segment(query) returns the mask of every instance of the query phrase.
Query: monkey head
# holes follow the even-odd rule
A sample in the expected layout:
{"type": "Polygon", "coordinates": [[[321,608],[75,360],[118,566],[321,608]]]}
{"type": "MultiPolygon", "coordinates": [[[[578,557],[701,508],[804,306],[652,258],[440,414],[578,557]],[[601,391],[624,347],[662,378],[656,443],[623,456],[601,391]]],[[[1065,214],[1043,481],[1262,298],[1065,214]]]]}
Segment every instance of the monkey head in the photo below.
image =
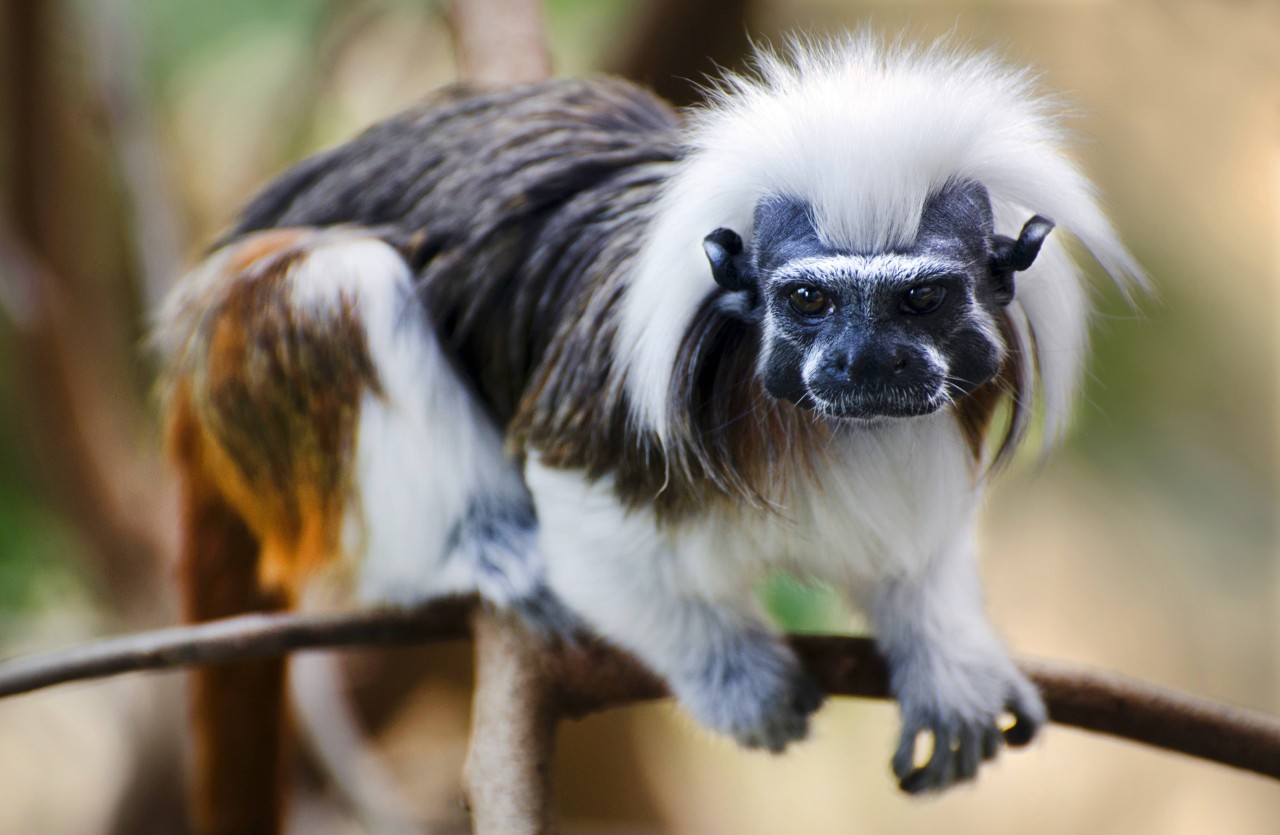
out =
{"type": "Polygon", "coordinates": [[[751,246],[745,249],[739,235],[728,229],[716,229],[703,242],[716,282],[729,291],[734,302],[727,307],[760,326],[759,375],[769,394],[832,417],[854,419],[917,416],[935,412],[996,376],[1006,349],[996,322],[997,310],[1014,299],[1014,273],[1032,265],[1054,223],[1038,215],[1028,220],[1017,239],[995,234],[987,189],[974,182],[958,182],[944,187],[925,202],[916,239],[910,248],[863,253],[838,250],[824,245],[807,202],[784,196],[767,197],[756,206],[751,246]]]}

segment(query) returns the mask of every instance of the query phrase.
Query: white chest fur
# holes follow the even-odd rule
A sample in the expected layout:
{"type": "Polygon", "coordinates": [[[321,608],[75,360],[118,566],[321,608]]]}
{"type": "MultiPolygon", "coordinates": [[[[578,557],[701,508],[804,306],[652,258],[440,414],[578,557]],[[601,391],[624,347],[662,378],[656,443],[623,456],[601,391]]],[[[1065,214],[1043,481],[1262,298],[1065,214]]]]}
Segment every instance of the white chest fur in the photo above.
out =
{"type": "MultiPolygon", "coordinates": [[[[555,587],[576,586],[593,571],[581,571],[584,563],[628,559],[646,562],[666,575],[670,584],[709,599],[740,600],[749,594],[763,573],[778,568],[850,588],[884,578],[917,573],[959,535],[964,537],[981,494],[968,449],[953,419],[946,413],[916,419],[842,428],[832,440],[814,477],[782,497],[771,510],[716,512],[663,529],[649,510],[627,511],[614,500],[608,479],[590,484],[580,474],[546,468],[532,455],[525,473],[537,504],[543,546],[555,587]]],[[[627,590],[596,591],[610,596],[627,590]]]]}
{"type": "Polygon", "coordinates": [[[764,571],[776,567],[846,587],[888,576],[914,574],[969,526],[980,497],[980,484],[967,447],[953,419],[946,413],[917,419],[841,427],[821,458],[817,472],[783,497],[772,510],[743,513],[723,513],[680,526],[671,535],[672,547],[698,584],[710,589],[722,584],[725,573],[756,578],[764,571]]]}

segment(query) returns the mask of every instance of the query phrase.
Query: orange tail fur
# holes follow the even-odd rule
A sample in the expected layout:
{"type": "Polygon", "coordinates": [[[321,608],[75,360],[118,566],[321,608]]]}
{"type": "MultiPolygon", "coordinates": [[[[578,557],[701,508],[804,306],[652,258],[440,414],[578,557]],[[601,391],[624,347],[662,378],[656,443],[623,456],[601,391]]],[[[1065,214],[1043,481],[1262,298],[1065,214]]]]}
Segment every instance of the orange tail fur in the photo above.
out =
{"type": "MultiPolygon", "coordinates": [[[[199,667],[191,677],[194,763],[191,805],[195,830],[200,833],[274,833],[280,830],[283,809],[286,738],[284,715],[285,662],[282,657],[256,661],[199,667]]],[[[283,593],[263,591],[259,583],[260,544],[242,518],[226,500],[211,480],[199,428],[186,406],[178,404],[171,435],[174,456],[181,469],[183,538],[180,570],[185,620],[199,622],[251,612],[278,610],[288,605],[283,593]]]]}
{"type": "MultiPolygon", "coordinates": [[[[340,296],[323,315],[295,303],[292,272],[321,235],[300,230],[278,230],[253,236],[212,256],[190,277],[163,312],[157,340],[166,355],[169,453],[181,476],[183,543],[180,573],[186,620],[196,622],[292,607],[304,582],[339,555],[338,534],[351,492],[350,455],[354,447],[360,396],[377,385],[353,303],[340,296]]],[[[192,676],[194,743],[193,819],[200,833],[273,833],[281,829],[287,737],[285,719],[286,661],[272,659],[199,668],[192,676]]]]}

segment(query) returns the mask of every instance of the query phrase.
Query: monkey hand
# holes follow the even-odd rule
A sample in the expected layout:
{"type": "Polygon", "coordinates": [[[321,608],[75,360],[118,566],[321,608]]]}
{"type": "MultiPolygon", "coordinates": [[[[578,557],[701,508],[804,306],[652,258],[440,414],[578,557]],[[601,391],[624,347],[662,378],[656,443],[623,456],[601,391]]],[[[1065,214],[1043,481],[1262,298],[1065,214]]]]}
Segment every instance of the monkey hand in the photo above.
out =
{"type": "Polygon", "coordinates": [[[973,778],[982,762],[995,758],[1003,741],[1014,747],[1028,744],[1048,717],[1037,688],[1001,652],[998,658],[946,664],[931,663],[920,668],[904,670],[905,675],[895,676],[895,687],[904,726],[891,764],[901,789],[912,794],[937,791],[973,778]],[[915,759],[916,740],[922,733],[931,736],[934,747],[926,762],[917,766],[915,759]],[[1007,713],[1014,717],[1014,725],[1002,731],[1001,716],[1007,713]]]}
{"type": "Polygon", "coordinates": [[[825,694],[788,647],[765,632],[736,633],[731,641],[717,645],[703,657],[690,673],[673,680],[672,685],[681,704],[705,726],[732,736],[742,745],[749,748],[764,748],[777,754],[789,744],[807,737],[810,715],[822,704],[825,694]]]}

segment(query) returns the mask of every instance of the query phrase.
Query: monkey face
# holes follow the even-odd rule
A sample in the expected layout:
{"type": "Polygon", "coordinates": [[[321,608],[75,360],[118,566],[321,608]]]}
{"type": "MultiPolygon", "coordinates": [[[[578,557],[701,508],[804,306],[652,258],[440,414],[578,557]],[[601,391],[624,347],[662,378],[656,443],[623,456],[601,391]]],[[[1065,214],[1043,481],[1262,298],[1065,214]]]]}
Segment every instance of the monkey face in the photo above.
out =
{"type": "Polygon", "coordinates": [[[768,393],[838,418],[909,417],[933,412],[996,376],[1004,349],[995,322],[976,297],[974,278],[958,263],[893,255],[867,258],[847,257],[793,262],[769,274],[762,289],[763,336],[759,370],[768,393]]]}
{"type": "Polygon", "coordinates": [[[981,184],[953,184],[932,196],[923,208],[917,241],[911,248],[863,254],[836,250],[822,244],[806,204],[789,198],[768,198],[757,207],[752,252],[744,253],[736,234],[718,229],[704,243],[718,283],[748,298],[744,306],[760,324],[762,341],[757,370],[769,394],[836,418],[863,419],[917,416],[935,412],[974,390],[997,375],[1006,350],[996,319],[998,308],[1013,298],[1013,272],[1029,267],[1053,223],[1035,216],[1017,240],[994,234],[989,197],[981,184]]]}

